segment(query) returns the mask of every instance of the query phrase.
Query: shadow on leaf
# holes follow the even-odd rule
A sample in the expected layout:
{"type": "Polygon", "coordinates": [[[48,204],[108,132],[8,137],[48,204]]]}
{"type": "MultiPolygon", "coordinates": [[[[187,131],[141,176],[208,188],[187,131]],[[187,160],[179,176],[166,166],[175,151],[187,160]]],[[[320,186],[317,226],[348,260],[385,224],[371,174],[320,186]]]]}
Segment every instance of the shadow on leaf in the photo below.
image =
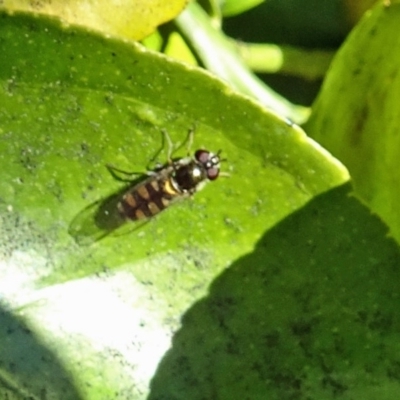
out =
{"type": "Polygon", "coordinates": [[[150,400],[207,399],[284,399],[337,398],[390,399],[400,392],[400,358],[398,350],[398,337],[400,330],[399,300],[400,286],[400,252],[395,242],[387,236],[387,227],[355,198],[351,196],[352,187],[348,184],[316,197],[302,209],[288,217],[262,237],[253,252],[239,259],[213,282],[208,296],[194,305],[183,317],[182,326],[173,339],[173,345],[161,362],[151,384],[150,400]]]}
{"type": "Polygon", "coordinates": [[[78,400],[83,398],[74,386],[72,377],[62,366],[56,355],[46,348],[27,325],[0,306],[0,359],[0,399],[7,399],[15,398],[34,399],[49,398],[69,400],[78,400]]]}

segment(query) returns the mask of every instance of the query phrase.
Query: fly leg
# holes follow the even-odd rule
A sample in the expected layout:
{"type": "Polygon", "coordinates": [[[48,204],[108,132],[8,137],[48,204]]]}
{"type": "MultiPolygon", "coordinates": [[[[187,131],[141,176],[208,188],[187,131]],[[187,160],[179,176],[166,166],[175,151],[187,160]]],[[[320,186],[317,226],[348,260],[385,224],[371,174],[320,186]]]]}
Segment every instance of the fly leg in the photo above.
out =
{"type": "Polygon", "coordinates": [[[155,174],[155,172],[153,171],[141,172],[135,172],[127,171],[117,168],[110,164],[106,164],[107,169],[114,179],[118,181],[131,183],[137,180],[138,177],[143,177],[144,175],[151,176],[155,174]]]}

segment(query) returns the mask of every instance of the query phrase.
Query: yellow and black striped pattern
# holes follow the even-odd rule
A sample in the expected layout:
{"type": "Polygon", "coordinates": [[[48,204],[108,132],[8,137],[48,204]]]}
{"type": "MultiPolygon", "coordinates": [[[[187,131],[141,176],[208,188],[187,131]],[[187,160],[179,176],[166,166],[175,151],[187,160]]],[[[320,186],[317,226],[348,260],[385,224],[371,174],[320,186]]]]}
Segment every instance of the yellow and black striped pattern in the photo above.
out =
{"type": "Polygon", "coordinates": [[[166,176],[159,176],[156,178],[152,177],[134,187],[123,196],[118,206],[120,214],[125,217],[132,220],[140,220],[152,217],[162,211],[170,205],[171,201],[175,198],[180,197],[181,193],[177,191],[174,187],[170,177],[166,176]]]}

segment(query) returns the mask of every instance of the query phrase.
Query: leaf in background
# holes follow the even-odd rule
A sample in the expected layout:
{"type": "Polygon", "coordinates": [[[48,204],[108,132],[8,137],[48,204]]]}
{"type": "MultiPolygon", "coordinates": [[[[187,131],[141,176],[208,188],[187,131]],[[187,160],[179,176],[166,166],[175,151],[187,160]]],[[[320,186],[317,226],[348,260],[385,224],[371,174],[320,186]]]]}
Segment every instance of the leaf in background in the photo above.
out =
{"type": "MultiPolygon", "coordinates": [[[[238,258],[249,252],[266,231],[316,196],[348,180],[347,170],[295,126],[239,95],[204,71],[177,63],[134,43],[98,36],[82,28],[66,27],[46,17],[34,17],[17,13],[12,16],[1,14],[0,33],[0,164],[3,170],[0,185],[0,263],[0,293],[3,305],[28,322],[41,344],[52,350],[71,375],[78,391],[86,398],[105,399],[118,392],[119,398],[143,398],[158,361],[168,348],[171,334],[179,325],[179,317],[191,304],[205,294],[212,279],[238,258]],[[143,171],[161,146],[161,129],[167,129],[175,143],[181,143],[192,126],[196,128],[194,148],[222,149],[227,160],[221,168],[231,175],[211,183],[191,200],[173,206],[136,231],[119,237],[103,239],[91,246],[79,247],[68,233],[71,223],[85,208],[122,190],[124,185],[112,178],[105,167],[108,163],[125,170],[143,171]]],[[[34,382],[22,382],[25,391],[39,397],[34,382]]],[[[19,346],[10,333],[8,345],[19,346]]],[[[165,153],[158,158],[164,163],[165,153]]],[[[185,156],[182,149],[176,156],[185,156]]]]}
{"type": "Polygon", "coordinates": [[[375,212],[379,214],[390,227],[392,233],[400,242],[400,215],[399,210],[400,188],[400,170],[398,166],[400,143],[400,121],[399,104],[400,82],[398,71],[400,67],[400,54],[395,50],[400,44],[400,38],[398,34],[398,27],[400,23],[400,5],[394,2],[387,6],[381,3],[365,16],[349,37],[335,59],[321,91],[314,105],[312,116],[306,127],[307,132],[342,161],[348,167],[354,182],[356,192],[375,212]]]}
{"type": "Polygon", "coordinates": [[[379,0],[343,0],[343,6],[345,9],[346,17],[350,25],[350,26],[354,26],[361,18],[366,11],[371,8],[374,4],[379,2],[379,0]]]}
{"type": "Polygon", "coordinates": [[[70,0],[66,1],[34,2],[27,0],[4,0],[1,4],[2,8],[11,11],[25,11],[36,12],[42,14],[55,16],[69,23],[83,25],[93,29],[98,30],[107,34],[115,35],[131,39],[140,40],[152,33],[158,26],[172,19],[182,11],[186,4],[187,0],[137,0],[111,1],[74,1],[70,0]]]}
{"type": "Polygon", "coordinates": [[[236,47],[225,35],[221,30],[215,28],[211,23],[207,15],[201,7],[195,3],[190,3],[186,9],[176,18],[175,22],[182,34],[196,53],[205,67],[217,76],[229,83],[230,86],[239,92],[255,99],[265,106],[283,116],[297,123],[303,123],[309,114],[309,109],[305,107],[293,104],[271,89],[252,73],[238,54],[236,47]]]}
{"type": "Polygon", "coordinates": [[[231,16],[239,14],[244,12],[250,9],[255,7],[260,4],[266,0],[228,0],[222,2],[222,14],[225,16],[231,16]]]}

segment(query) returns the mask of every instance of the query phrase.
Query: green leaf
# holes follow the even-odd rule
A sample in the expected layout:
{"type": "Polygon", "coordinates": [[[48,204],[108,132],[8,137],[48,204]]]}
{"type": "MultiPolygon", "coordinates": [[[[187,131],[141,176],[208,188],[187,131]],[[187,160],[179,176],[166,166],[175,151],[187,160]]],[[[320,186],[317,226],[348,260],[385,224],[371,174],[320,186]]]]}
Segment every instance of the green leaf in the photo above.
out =
{"type": "Polygon", "coordinates": [[[257,242],[254,251],[238,259],[213,282],[208,295],[189,309],[182,319],[182,327],[175,335],[173,345],[160,364],[153,380],[150,400],[163,398],[200,400],[217,398],[238,400],[246,398],[254,400],[273,399],[341,399],[394,400],[400,392],[399,370],[400,354],[397,333],[400,329],[399,302],[400,279],[399,275],[400,251],[394,240],[386,238],[387,229],[377,217],[372,217],[368,209],[350,195],[352,190],[349,184],[321,195],[271,229],[257,242]]]}
{"type": "MultiPolygon", "coordinates": [[[[211,280],[238,258],[249,252],[266,231],[317,195],[341,184],[348,179],[347,170],[295,126],[238,94],[204,71],[186,66],[144,49],[135,43],[99,36],[82,28],[67,27],[56,21],[17,13],[13,15],[1,14],[0,33],[0,163],[3,172],[0,184],[0,228],[1,244],[0,293],[3,306],[11,310],[29,326],[39,344],[51,350],[71,377],[70,383],[83,398],[143,398],[148,390],[148,383],[163,353],[168,349],[171,332],[178,328],[180,315],[207,291],[211,280]],[[174,143],[182,143],[191,127],[196,128],[193,148],[222,149],[225,160],[221,170],[231,175],[211,183],[191,200],[180,203],[161,213],[144,226],[126,225],[122,227],[134,232],[104,238],[89,246],[79,246],[69,233],[80,216],[85,215],[90,233],[98,227],[92,213],[125,188],[124,184],[114,179],[104,166],[110,163],[122,170],[143,171],[161,147],[161,130],[167,129],[174,143]]],[[[11,365],[19,359],[2,364],[2,392],[16,386],[20,392],[41,397],[35,374],[31,381],[11,365]],[[17,374],[8,380],[3,376],[17,374]]],[[[6,326],[9,341],[16,349],[19,342],[6,326]]],[[[0,359],[5,360],[5,346],[0,348],[0,359]]],[[[187,155],[184,148],[175,153],[177,157],[187,155]]],[[[165,151],[158,159],[165,163],[165,151]]]]}
{"type": "Polygon", "coordinates": [[[0,368],[0,398],[5,399],[16,399],[39,398],[29,396],[33,394],[46,393],[46,397],[50,399],[79,400],[81,396],[72,383],[73,379],[51,350],[45,347],[28,325],[0,306],[0,351],[1,355],[0,368]]]}
{"type": "Polygon", "coordinates": [[[267,86],[257,77],[252,73],[238,54],[237,50],[233,42],[227,38],[223,32],[213,26],[209,18],[202,8],[197,3],[190,3],[186,9],[176,18],[175,22],[184,36],[208,70],[228,82],[231,87],[243,94],[250,96],[272,110],[297,123],[303,123],[309,114],[309,109],[305,107],[293,104],[267,86]]]}
{"type": "Polygon", "coordinates": [[[397,76],[400,65],[400,54],[394,50],[400,43],[400,39],[397,33],[400,20],[400,5],[393,2],[389,6],[381,3],[366,15],[350,36],[334,61],[313,109],[312,116],[306,127],[307,132],[336,156],[348,167],[354,182],[356,192],[390,227],[392,233],[400,242],[400,216],[398,209],[400,194],[398,161],[400,145],[399,126],[400,119],[399,106],[400,81],[397,76]]]}
{"type": "Polygon", "coordinates": [[[260,4],[265,0],[230,0],[226,1],[222,1],[222,12],[224,16],[231,16],[239,14],[244,12],[260,4]]]}

